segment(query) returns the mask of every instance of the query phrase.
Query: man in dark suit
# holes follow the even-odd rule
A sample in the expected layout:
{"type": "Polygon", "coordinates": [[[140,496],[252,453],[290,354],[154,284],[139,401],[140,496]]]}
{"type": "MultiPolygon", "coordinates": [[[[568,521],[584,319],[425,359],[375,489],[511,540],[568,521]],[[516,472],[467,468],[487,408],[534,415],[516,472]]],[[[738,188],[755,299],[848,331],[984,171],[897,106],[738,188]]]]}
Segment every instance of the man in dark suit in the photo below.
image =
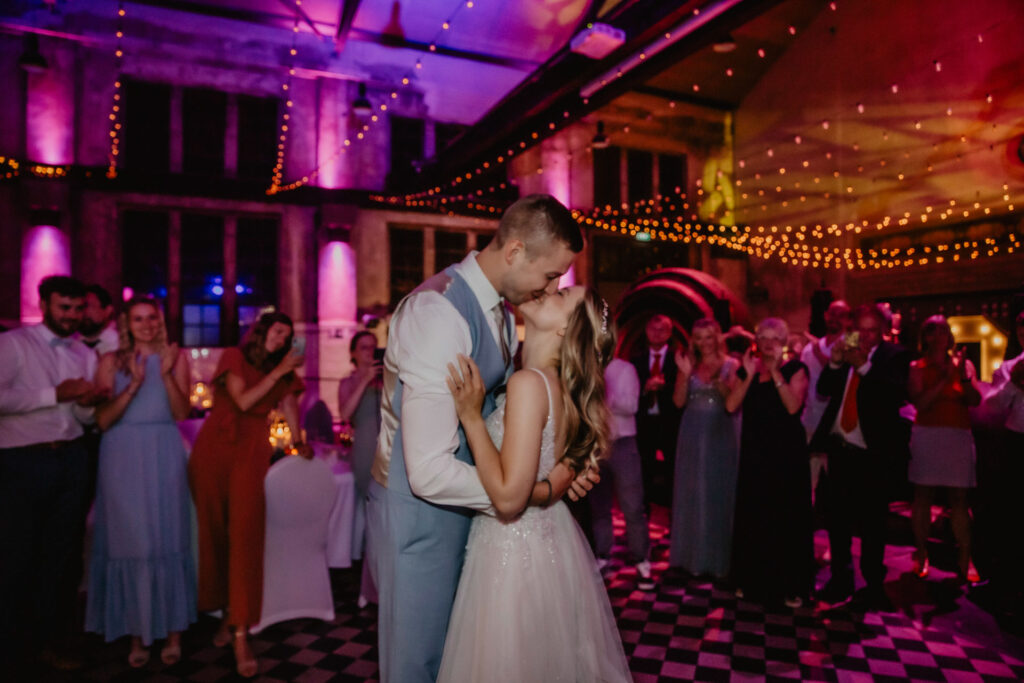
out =
{"type": "Polygon", "coordinates": [[[833,346],[829,365],[823,369],[817,385],[818,394],[828,398],[829,402],[814,437],[816,443],[828,454],[829,492],[828,527],[832,559],[832,577],[819,596],[828,603],[842,602],[852,594],[854,588],[851,543],[854,527],[860,526],[861,550],[860,569],[868,587],[857,596],[870,607],[882,610],[892,609],[883,587],[885,578],[884,553],[887,514],[892,485],[905,472],[910,425],[900,413],[907,402],[906,384],[911,355],[902,346],[882,340],[889,321],[876,305],[867,304],[853,311],[853,333],[833,346]]]}
{"type": "Polygon", "coordinates": [[[672,400],[672,396],[678,371],[674,361],[674,352],[670,344],[673,328],[672,320],[664,314],[654,314],[647,322],[645,328],[646,345],[630,359],[636,369],[642,389],[636,420],[638,449],[640,453],[646,506],[654,503],[670,507],[674,460],[680,415],[672,400]],[[657,456],[658,450],[663,455],[660,461],[657,456]]]}

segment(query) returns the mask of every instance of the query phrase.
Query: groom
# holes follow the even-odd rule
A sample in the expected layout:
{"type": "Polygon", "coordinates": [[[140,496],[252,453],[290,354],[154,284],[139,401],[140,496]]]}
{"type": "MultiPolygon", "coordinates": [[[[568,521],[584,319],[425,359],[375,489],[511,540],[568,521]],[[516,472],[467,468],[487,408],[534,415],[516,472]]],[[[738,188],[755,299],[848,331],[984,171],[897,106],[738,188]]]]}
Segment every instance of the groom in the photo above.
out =
{"type": "MultiPolygon", "coordinates": [[[[512,359],[517,341],[506,301],[516,304],[552,293],[584,244],[578,224],[564,206],[548,195],[530,195],[515,202],[505,211],[493,240],[480,252],[471,252],[463,261],[428,279],[400,303],[392,319],[384,362],[382,424],[369,492],[368,529],[380,597],[378,624],[381,683],[424,683],[436,680],[473,512],[491,510],[491,503],[478,477],[446,383],[447,366],[460,352],[474,359],[488,388],[482,412],[486,416],[495,408],[495,394],[513,372],[512,359]]],[[[571,470],[559,464],[548,479],[536,485],[530,504],[544,504],[563,495],[572,482],[571,470]]],[[[583,474],[575,485],[589,487],[583,474]]]]}

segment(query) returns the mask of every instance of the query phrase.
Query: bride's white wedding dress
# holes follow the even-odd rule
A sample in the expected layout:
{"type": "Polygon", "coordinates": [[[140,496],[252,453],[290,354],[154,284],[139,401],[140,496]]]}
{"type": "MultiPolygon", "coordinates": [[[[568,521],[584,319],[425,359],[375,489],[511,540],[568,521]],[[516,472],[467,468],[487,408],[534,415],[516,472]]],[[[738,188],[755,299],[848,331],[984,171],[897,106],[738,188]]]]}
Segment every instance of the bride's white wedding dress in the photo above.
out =
{"type": "MultiPolygon", "coordinates": [[[[506,523],[483,513],[473,519],[467,546],[467,552],[448,629],[438,681],[454,683],[482,683],[623,682],[632,680],[606,590],[589,545],[566,505],[560,501],[547,508],[529,507],[517,520],[506,523]]],[[[546,477],[555,464],[554,423],[551,410],[551,394],[548,386],[548,416],[542,434],[538,481],[546,477]]],[[[504,436],[504,395],[485,423],[492,440],[499,450],[504,436]]]]}

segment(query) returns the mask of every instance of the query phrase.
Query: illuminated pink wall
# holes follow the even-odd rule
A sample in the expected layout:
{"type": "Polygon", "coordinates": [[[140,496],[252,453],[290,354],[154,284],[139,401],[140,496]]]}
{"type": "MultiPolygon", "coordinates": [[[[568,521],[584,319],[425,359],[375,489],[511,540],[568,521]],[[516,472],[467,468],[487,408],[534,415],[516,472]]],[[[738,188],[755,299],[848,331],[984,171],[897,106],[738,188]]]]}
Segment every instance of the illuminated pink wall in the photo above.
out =
{"type": "Polygon", "coordinates": [[[41,225],[32,228],[24,235],[22,243],[21,293],[20,302],[21,319],[23,324],[37,323],[41,321],[41,314],[39,308],[38,285],[43,278],[49,275],[71,275],[71,262],[69,241],[66,235],[55,226],[41,225]]]}
{"type": "Polygon", "coordinates": [[[356,317],[356,258],[354,250],[348,243],[333,240],[322,247],[319,256],[318,283],[318,316],[320,324],[327,325],[354,322],[356,317]]]}
{"type": "Polygon", "coordinates": [[[70,64],[64,64],[71,58],[62,50],[47,50],[47,42],[41,42],[42,51],[50,63],[50,68],[42,73],[29,73],[26,106],[26,152],[28,160],[53,165],[69,164],[73,162],[74,124],[74,84],[72,78],[74,71],[70,64]]]}

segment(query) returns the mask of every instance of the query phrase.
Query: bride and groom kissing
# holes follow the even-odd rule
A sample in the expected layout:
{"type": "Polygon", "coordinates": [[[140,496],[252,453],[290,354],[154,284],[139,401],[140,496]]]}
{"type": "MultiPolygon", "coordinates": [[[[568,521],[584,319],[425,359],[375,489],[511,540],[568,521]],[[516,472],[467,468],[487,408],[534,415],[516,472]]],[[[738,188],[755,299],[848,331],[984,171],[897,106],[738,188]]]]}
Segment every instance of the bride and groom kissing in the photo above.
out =
{"type": "Polygon", "coordinates": [[[632,681],[603,581],[587,542],[561,498],[568,492],[579,498],[596,482],[596,463],[607,442],[603,371],[615,348],[607,303],[586,287],[556,288],[584,243],[578,224],[564,206],[548,195],[530,195],[508,207],[490,244],[427,280],[398,305],[392,320],[384,363],[382,424],[368,497],[368,561],[380,592],[378,627],[381,683],[531,681],[632,681]],[[512,372],[517,339],[507,302],[518,305],[526,330],[520,371],[512,372]]]}

